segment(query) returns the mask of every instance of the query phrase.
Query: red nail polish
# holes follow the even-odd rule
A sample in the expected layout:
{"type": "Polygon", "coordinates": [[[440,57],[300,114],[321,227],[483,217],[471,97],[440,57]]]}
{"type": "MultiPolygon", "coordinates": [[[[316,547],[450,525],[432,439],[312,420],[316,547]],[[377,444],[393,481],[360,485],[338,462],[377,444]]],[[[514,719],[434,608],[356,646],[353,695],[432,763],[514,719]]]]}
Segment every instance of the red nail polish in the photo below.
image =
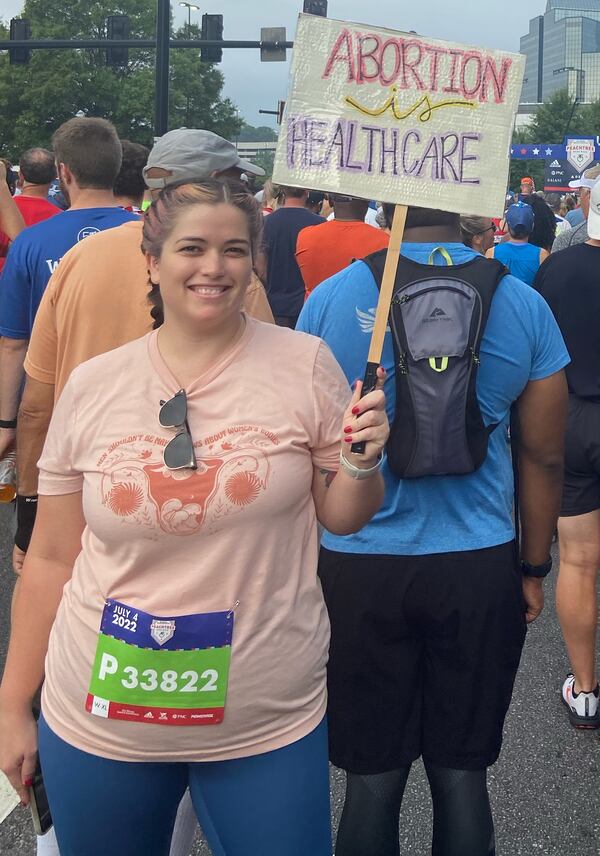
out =
{"type": "Polygon", "coordinates": [[[351,411],[353,415],[358,415],[360,411],[359,407],[357,406],[355,406],[351,411]]]}
{"type": "Polygon", "coordinates": [[[34,780],[33,778],[29,778],[24,781],[24,786],[29,788],[33,786],[34,782],[34,780]]]}
{"type": "Polygon", "coordinates": [[[346,443],[352,443],[353,441],[352,437],[345,437],[344,439],[346,443]]]}
{"type": "Polygon", "coordinates": [[[350,426],[346,426],[344,429],[344,433],[348,434],[352,432],[352,428],[350,426]]]}

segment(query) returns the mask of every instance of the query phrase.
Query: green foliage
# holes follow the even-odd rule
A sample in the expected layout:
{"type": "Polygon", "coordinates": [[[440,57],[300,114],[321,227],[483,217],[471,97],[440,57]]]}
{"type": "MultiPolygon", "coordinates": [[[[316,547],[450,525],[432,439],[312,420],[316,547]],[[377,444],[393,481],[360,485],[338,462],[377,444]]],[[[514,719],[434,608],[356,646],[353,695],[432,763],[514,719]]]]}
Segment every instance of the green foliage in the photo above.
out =
{"type": "Polygon", "coordinates": [[[540,106],[529,128],[530,141],[543,143],[558,144],[562,143],[569,123],[569,134],[577,135],[588,135],[598,133],[588,126],[588,109],[584,106],[578,104],[574,106],[573,99],[565,89],[555,93],[547,102],[540,106]],[[570,123],[569,116],[572,116],[570,123]]]}
{"type": "Polygon", "coordinates": [[[276,141],[278,136],[276,131],[272,128],[267,126],[259,126],[255,127],[244,122],[239,133],[238,138],[238,142],[267,142],[276,141]]]}
{"type": "Polygon", "coordinates": [[[260,151],[252,158],[252,162],[261,167],[265,172],[265,176],[255,177],[254,182],[257,188],[262,187],[267,179],[272,176],[274,165],[275,151],[260,151]]]}
{"type": "MultiPolygon", "coordinates": [[[[0,54],[0,101],[3,115],[0,127],[0,152],[15,160],[21,151],[33,145],[49,146],[52,133],[63,122],[82,110],[89,116],[102,116],[114,122],[121,137],[148,145],[152,145],[154,102],[154,50],[129,50],[129,65],[122,69],[106,67],[105,50],[35,50],[28,65],[10,66],[7,53],[0,54]]],[[[171,129],[183,126],[209,129],[225,137],[235,138],[241,123],[231,100],[221,97],[223,76],[216,66],[200,62],[199,53],[191,49],[171,50],[169,125],[171,129]]],[[[32,38],[106,38],[106,17],[110,14],[127,14],[130,18],[132,38],[153,38],[155,28],[155,0],[115,0],[109,4],[87,0],[26,0],[22,15],[31,21],[32,38]]],[[[191,37],[199,37],[199,28],[192,26],[191,37]]],[[[186,27],[174,35],[181,37],[188,36],[186,27]]]]}

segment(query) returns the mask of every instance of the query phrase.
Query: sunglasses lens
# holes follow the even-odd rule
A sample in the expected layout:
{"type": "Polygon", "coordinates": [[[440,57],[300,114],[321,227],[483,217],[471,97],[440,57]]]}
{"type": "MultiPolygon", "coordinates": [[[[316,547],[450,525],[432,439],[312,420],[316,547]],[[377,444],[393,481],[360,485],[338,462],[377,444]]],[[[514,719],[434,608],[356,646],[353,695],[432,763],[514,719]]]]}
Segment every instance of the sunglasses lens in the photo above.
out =
{"type": "Polygon", "coordinates": [[[164,449],[163,456],[165,465],[170,469],[197,468],[191,436],[186,431],[182,431],[174,437],[164,449]]]}
{"type": "Polygon", "coordinates": [[[180,391],[168,401],[163,404],[159,412],[159,422],[164,427],[179,427],[185,423],[187,412],[187,402],[184,390],[180,391]]]}

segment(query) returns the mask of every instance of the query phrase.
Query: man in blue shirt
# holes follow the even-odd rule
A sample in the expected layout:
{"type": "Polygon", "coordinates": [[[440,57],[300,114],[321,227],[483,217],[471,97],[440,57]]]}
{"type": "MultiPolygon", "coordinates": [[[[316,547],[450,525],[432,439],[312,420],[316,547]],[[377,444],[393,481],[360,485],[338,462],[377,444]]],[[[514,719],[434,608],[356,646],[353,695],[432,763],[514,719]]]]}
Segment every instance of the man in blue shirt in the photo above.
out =
{"type": "Polygon", "coordinates": [[[505,219],[510,235],[509,240],[501,243],[489,249],[486,253],[486,257],[496,259],[505,265],[515,277],[531,286],[541,264],[549,255],[548,251],[530,243],[530,236],[534,228],[535,215],[532,206],[526,203],[519,202],[510,206],[505,213],[505,219]]]}
{"type": "Polygon", "coordinates": [[[265,255],[258,260],[257,271],[266,288],[268,298],[276,323],[282,326],[294,328],[304,300],[304,283],[295,255],[298,235],[303,228],[323,223],[325,219],[308,210],[305,205],[309,192],[300,188],[286,187],[280,189],[284,196],[283,205],[265,218],[264,231],[264,241],[265,255]]]}
{"type": "Polygon", "coordinates": [[[122,149],[114,126],[108,121],[98,118],[74,118],[61,125],[53,136],[53,146],[61,187],[70,204],[69,210],[22,231],[11,245],[0,280],[0,334],[3,338],[0,347],[0,457],[14,441],[17,411],[21,387],[24,379],[23,363],[36,312],[49,279],[65,253],[78,242],[92,234],[117,226],[137,217],[117,206],[113,193],[113,186],[121,165],[122,149]]]}
{"type": "MultiPolygon", "coordinates": [[[[480,469],[467,475],[399,479],[383,464],[387,492],[382,510],[358,533],[344,537],[324,533],[319,570],[332,627],[328,682],[331,761],[347,771],[347,796],[336,848],[338,856],[369,855],[397,852],[399,810],[411,763],[423,756],[434,803],[434,854],[494,854],[493,825],[486,786],[486,769],[499,757],[504,723],[527,626],[543,608],[542,575],[546,572],[560,499],[563,440],[567,395],[563,369],[569,358],[557,326],[545,301],[520,281],[507,274],[497,287],[480,350],[477,396],[485,423],[499,425],[490,435],[488,455],[480,469]],[[520,426],[519,457],[522,534],[520,558],[516,554],[512,516],[513,476],[507,434],[511,405],[517,400],[520,426]]],[[[314,289],[301,314],[296,328],[320,336],[328,343],[350,382],[363,376],[379,292],[368,265],[358,261],[314,289]]],[[[478,255],[461,243],[458,214],[410,208],[402,254],[422,264],[466,263],[478,255]]],[[[381,363],[387,372],[386,392],[390,422],[395,410],[395,371],[392,338],[387,332],[381,363]]]]}

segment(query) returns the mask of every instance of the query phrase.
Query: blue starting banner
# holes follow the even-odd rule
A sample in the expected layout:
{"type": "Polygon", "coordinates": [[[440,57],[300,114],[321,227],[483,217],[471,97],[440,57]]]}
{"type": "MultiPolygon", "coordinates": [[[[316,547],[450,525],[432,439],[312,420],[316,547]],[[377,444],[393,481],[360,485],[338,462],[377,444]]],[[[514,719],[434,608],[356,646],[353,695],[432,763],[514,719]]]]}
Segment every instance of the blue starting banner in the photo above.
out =
{"type": "Polygon", "coordinates": [[[568,192],[571,188],[569,183],[579,180],[583,172],[593,164],[600,159],[600,141],[598,137],[576,138],[567,137],[562,144],[512,144],[510,151],[510,157],[514,160],[532,160],[539,159],[545,161],[544,191],[568,192]]]}
{"type": "Polygon", "coordinates": [[[587,138],[568,138],[561,144],[512,144],[510,151],[510,159],[544,160],[553,159],[569,161],[573,167],[582,170],[586,169],[594,160],[600,160],[600,144],[597,136],[587,138]]]}

